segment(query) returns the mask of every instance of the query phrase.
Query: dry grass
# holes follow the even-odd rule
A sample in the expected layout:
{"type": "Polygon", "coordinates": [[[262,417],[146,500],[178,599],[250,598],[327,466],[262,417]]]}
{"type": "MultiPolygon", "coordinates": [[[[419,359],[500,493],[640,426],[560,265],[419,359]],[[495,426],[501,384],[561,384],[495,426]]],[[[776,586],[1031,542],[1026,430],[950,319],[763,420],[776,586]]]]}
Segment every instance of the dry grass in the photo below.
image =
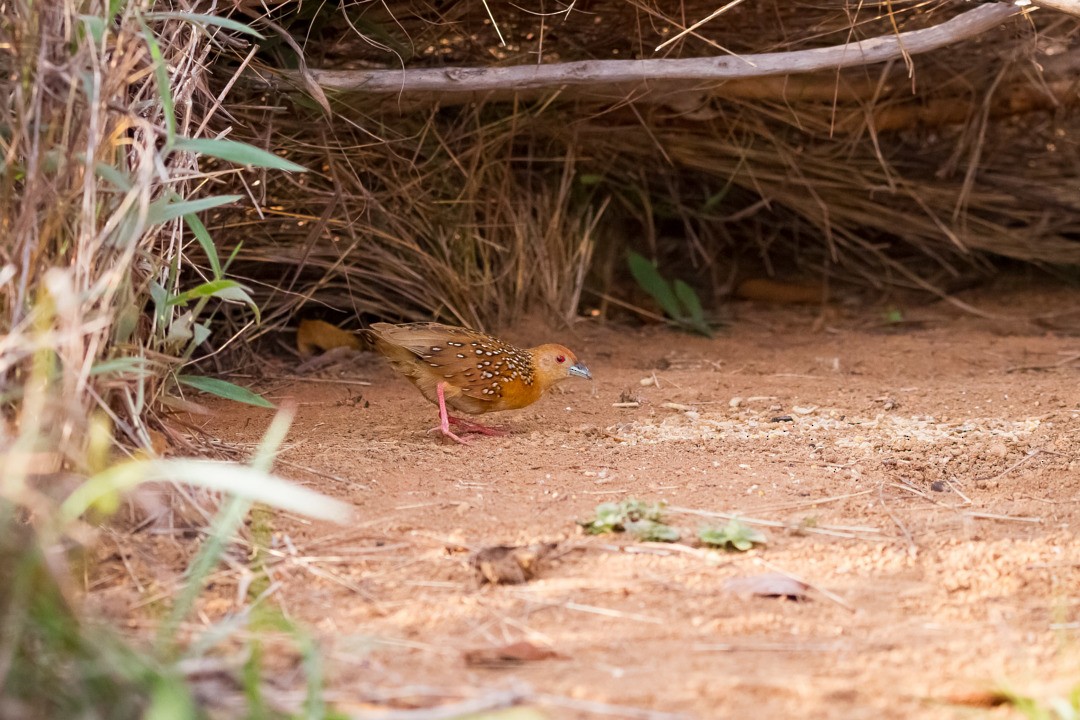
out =
{"type": "MultiPolygon", "coordinates": [[[[886,288],[897,286],[945,295],[953,283],[993,269],[993,255],[1050,265],[1078,263],[1074,157],[1073,64],[1068,50],[1078,23],[1045,13],[1001,29],[989,37],[918,58],[911,69],[903,62],[821,75],[730,84],[702,92],[695,108],[543,97],[432,109],[424,102],[346,95],[332,98],[334,115],[328,119],[300,95],[259,90],[234,108],[237,131],[319,171],[307,179],[273,178],[258,190],[262,210],[217,217],[215,235],[228,245],[240,244],[238,273],[266,286],[256,294],[278,328],[295,315],[332,309],[362,318],[442,319],[477,326],[507,325],[532,310],[565,320],[574,316],[582,292],[624,295],[628,278],[619,271],[626,248],[642,251],[694,281],[703,294],[721,300],[733,276],[795,273],[886,288]]],[[[481,3],[454,3],[438,13],[425,4],[397,3],[309,15],[278,4],[270,15],[304,45],[309,67],[332,68],[509,63],[652,55],[652,47],[715,8],[702,3],[682,4],[678,16],[656,4],[610,0],[567,14],[542,16],[504,9],[494,17],[507,44],[502,46],[481,3]]],[[[747,2],[710,24],[707,38],[688,36],[664,50],[671,56],[726,50],[743,54],[821,46],[928,26],[956,14],[949,3],[910,3],[832,7],[747,2]]],[[[264,74],[288,62],[290,52],[271,50],[256,61],[264,74]]]]}
{"type": "Polygon", "coordinates": [[[157,36],[153,51],[133,6],[126,8],[98,42],[93,35],[94,19],[79,19],[88,8],[69,3],[12,3],[13,34],[9,50],[0,56],[3,77],[0,152],[5,162],[0,184],[0,232],[5,238],[0,257],[8,279],[1,290],[0,389],[14,431],[44,438],[69,466],[84,467],[88,424],[99,412],[109,417],[129,445],[151,446],[144,420],[163,390],[162,381],[189,356],[175,332],[175,322],[187,309],[181,304],[149,310],[158,289],[170,297],[180,294],[181,273],[194,246],[178,218],[165,220],[170,195],[185,197],[213,179],[199,170],[193,153],[173,151],[166,145],[172,134],[190,135],[199,127],[193,97],[205,89],[203,62],[209,51],[206,32],[179,20],[149,22],[157,36]],[[178,119],[173,133],[151,54],[159,51],[172,71],[171,103],[178,119]],[[14,413],[27,392],[35,393],[34,412],[14,413]],[[42,368],[42,385],[27,384],[35,358],[42,368]]]}
{"type": "MultiPolygon", "coordinates": [[[[106,515],[117,506],[117,491],[139,481],[144,470],[163,469],[158,479],[179,478],[167,465],[119,463],[125,456],[160,451],[164,436],[153,428],[180,394],[184,371],[205,341],[203,326],[221,301],[244,301],[243,289],[215,274],[202,279],[190,262],[192,252],[218,261],[214,245],[186,202],[222,203],[210,196],[222,176],[235,171],[201,172],[197,155],[184,141],[204,132],[204,113],[215,112],[204,80],[216,30],[177,16],[156,16],[135,4],[15,2],[0,3],[0,237],[0,473],[0,574],[7,579],[0,595],[0,715],[7,717],[139,718],[169,709],[193,717],[196,713],[170,651],[144,654],[80,616],[77,588],[65,549],[93,546],[96,533],[79,519],[87,508],[106,515]],[[91,502],[72,510],[80,494],[91,502]]],[[[209,533],[220,547],[236,528],[222,521],[209,533]]],[[[200,592],[202,575],[195,569],[184,592],[200,592]]],[[[224,477],[229,468],[198,467],[202,476],[224,477]]],[[[188,606],[177,600],[173,610],[180,618],[188,606]]],[[[194,497],[213,502],[214,493],[200,492],[194,497]]],[[[204,555],[211,566],[220,552],[204,555]]]]}

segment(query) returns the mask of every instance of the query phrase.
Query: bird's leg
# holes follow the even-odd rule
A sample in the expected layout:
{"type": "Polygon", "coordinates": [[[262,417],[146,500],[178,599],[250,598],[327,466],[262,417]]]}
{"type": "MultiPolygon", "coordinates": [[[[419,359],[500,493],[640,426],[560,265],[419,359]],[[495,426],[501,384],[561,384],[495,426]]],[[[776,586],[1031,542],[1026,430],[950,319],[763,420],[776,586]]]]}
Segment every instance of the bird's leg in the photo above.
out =
{"type": "Polygon", "coordinates": [[[444,389],[445,383],[439,382],[437,386],[437,394],[439,407],[440,421],[440,425],[437,429],[445,436],[461,444],[468,445],[469,443],[454,433],[450,429],[450,418],[448,414],[446,406],[444,389]]]}
{"type": "Polygon", "coordinates": [[[463,432],[470,433],[475,433],[493,436],[505,436],[509,434],[508,430],[473,422],[452,416],[448,416],[449,423],[459,427],[463,432]]]}

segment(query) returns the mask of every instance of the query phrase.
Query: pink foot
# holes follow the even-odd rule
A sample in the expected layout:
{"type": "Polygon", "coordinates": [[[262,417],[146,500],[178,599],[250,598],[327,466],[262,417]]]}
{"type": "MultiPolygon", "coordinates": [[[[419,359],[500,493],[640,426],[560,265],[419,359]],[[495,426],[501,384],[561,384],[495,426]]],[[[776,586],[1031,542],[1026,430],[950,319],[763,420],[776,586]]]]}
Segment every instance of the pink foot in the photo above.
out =
{"type": "Polygon", "coordinates": [[[452,416],[448,417],[449,423],[459,428],[463,433],[476,433],[491,436],[505,436],[510,434],[509,430],[502,428],[489,426],[478,423],[476,423],[452,416]]]}
{"type": "Polygon", "coordinates": [[[439,404],[440,422],[440,426],[431,431],[439,431],[445,436],[463,445],[469,445],[470,443],[450,430],[450,418],[448,415],[445,403],[444,389],[445,383],[440,382],[437,386],[437,393],[439,404]]]}

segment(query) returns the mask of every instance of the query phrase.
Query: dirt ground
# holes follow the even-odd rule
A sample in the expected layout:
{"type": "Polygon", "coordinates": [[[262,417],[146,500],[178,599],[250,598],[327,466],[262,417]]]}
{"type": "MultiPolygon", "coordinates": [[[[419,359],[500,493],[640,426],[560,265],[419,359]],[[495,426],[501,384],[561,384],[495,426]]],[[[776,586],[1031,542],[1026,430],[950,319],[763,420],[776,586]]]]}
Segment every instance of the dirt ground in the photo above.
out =
{"type": "MultiPolygon", "coordinates": [[[[522,692],[549,717],[750,717],[939,718],[1010,715],[1009,707],[986,709],[992,688],[1005,686],[1041,697],[1064,695],[1080,678],[1080,504],[1080,293],[1052,288],[983,291],[962,298],[994,317],[977,317],[947,303],[912,305],[887,322],[888,307],[778,308],[736,304],[731,324],[711,340],[657,328],[627,329],[585,320],[570,331],[515,327],[502,336],[525,345],[553,338],[572,347],[593,372],[595,381],[570,380],[530,409],[484,419],[512,427],[514,434],[457,446],[428,433],[437,411],[380,359],[365,354],[300,381],[286,367],[257,386],[276,402],[294,398],[299,408],[278,473],[356,505],[357,521],[351,528],[312,523],[285,513],[271,518],[278,561],[271,567],[275,602],[288,616],[310,627],[326,652],[326,682],[347,711],[399,711],[522,692]],[[684,545],[666,546],[619,535],[585,536],[577,525],[604,501],[664,501],[672,508],[739,514],[765,531],[768,544],[744,553],[706,552],[691,545],[706,517],[673,510],[670,521],[685,530],[684,545]],[[468,558],[485,546],[558,543],[528,583],[483,585],[468,558]],[[797,576],[811,586],[804,601],[731,592],[728,580],[772,572],[797,576]],[[521,641],[556,655],[493,666],[466,661],[467,654],[521,641]]],[[[141,602],[174,580],[157,539],[131,537],[103,561],[94,595],[113,608],[141,602]]],[[[199,421],[228,448],[253,447],[271,419],[268,411],[214,402],[215,416],[199,421]]],[[[238,572],[211,591],[199,610],[205,623],[236,610],[238,572]]]]}

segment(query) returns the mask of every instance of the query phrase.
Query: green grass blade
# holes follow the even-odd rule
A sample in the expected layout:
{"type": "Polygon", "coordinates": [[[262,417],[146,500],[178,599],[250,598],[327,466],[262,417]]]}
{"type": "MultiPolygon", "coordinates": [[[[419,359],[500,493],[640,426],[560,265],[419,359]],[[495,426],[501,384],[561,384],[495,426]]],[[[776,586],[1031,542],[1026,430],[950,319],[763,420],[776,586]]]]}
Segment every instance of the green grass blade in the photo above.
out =
{"type": "Polygon", "coordinates": [[[687,320],[684,324],[702,334],[711,338],[712,334],[704,315],[704,311],[697,294],[690,286],[681,280],[674,280],[674,287],[675,294],[685,310],[687,320]]]}
{"type": "Polygon", "coordinates": [[[112,359],[95,363],[90,370],[90,376],[98,376],[113,373],[141,377],[145,377],[153,375],[148,359],[140,357],[118,357],[112,359]]]}
{"type": "Polygon", "coordinates": [[[631,251],[628,256],[628,264],[633,276],[641,288],[645,290],[660,306],[669,317],[676,320],[680,318],[680,305],[668,282],[660,275],[655,265],[643,256],[635,252],[631,251]]]}
{"type": "Polygon", "coordinates": [[[194,720],[200,716],[188,687],[182,678],[162,674],[153,679],[153,688],[150,694],[150,704],[143,716],[144,720],[194,720]]]}
{"type": "Polygon", "coordinates": [[[147,221],[151,224],[160,224],[185,215],[200,212],[234,202],[242,198],[242,195],[226,195],[196,199],[198,200],[175,200],[171,198],[162,198],[150,204],[147,221]]]}
{"type": "Polygon", "coordinates": [[[176,119],[168,69],[159,45],[154,34],[141,18],[139,22],[153,62],[153,68],[167,131],[166,147],[171,146],[176,136],[176,119]]]}
{"type": "Polygon", "coordinates": [[[131,180],[119,170],[109,165],[102,162],[95,162],[94,167],[95,175],[109,182],[121,191],[126,192],[130,191],[133,186],[131,180]]]}
{"type": "Polygon", "coordinates": [[[352,515],[352,506],[254,468],[234,463],[187,459],[155,459],[134,461],[118,464],[93,476],[73,491],[63,502],[58,516],[65,526],[80,517],[101,500],[130,490],[142,483],[151,482],[177,482],[240,496],[249,500],[285,509],[315,518],[341,523],[348,522],[352,515]]]}
{"type": "Polygon", "coordinates": [[[86,30],[90,35],[95,45],[101,45],[106,31],[106,19],[93,15],[79,14],[79,19],[84,25],[86,30]]]}
{"type": "Polygon", "coordinates": [[[145,19],[153,21],[160,20],[176,19],[186,21],[199,26],[216,26],[226,29],[250,35],[259,39],[266,40],[265,36],[248,25],[244,23],[228,18],[196,13],[178,12],[153,12],[144,15],[145,19]]]}
{"type": "Polygon", "coordinates": [[[205,226],[197,216],[191,212],[182,216],[184,220],[207,256],[209,262],[213,273],[214,279],[220,279],[223,274],[217,249],[205,226]]]}
{"type": "Polygon", "coordinates": [[[202,138],[179,138],[172,146],[173,151],[185,151],[214,157],[240,165],[262,167],[293,172],[306,172],[307,168],[292,162],[272,153],[248,144],[224,139],[202,138]]]}
{"type": "Polygon", "coordinates": [[[235,401],[266,408],[274,408],[273,404],[257,394],[247,389],[224,380],[205,376],[179,375],[176,380],[182,384],[213,395],[235,401]]]}
{"type": "Polygon", "coordinates": [[[167,305],[186,305],[193,300],[204,298],[214,297],[224,300],[243,303],[251,307],[255,314],[257,322],[261,322],[259,309],[249,294],[247,288],[235,281],[223,278],[204,283],[171,298],[167,301],[167,305]]]}
{"type": "Polygon", "coordinates": [[[251,500],[245,497],[233,496],[227,500],[224,506],[215,517],[209,531],[209,536],[190,565],[183,585],[178,594],[168,617],[159,630],[157,644],[159,651],[176,647],[176,631],[183,619],[187,617],[198,595],[202,592],[205,579],[218,563],[226,547],[226,543],[230,541],[252,505],[251,500]]]}

